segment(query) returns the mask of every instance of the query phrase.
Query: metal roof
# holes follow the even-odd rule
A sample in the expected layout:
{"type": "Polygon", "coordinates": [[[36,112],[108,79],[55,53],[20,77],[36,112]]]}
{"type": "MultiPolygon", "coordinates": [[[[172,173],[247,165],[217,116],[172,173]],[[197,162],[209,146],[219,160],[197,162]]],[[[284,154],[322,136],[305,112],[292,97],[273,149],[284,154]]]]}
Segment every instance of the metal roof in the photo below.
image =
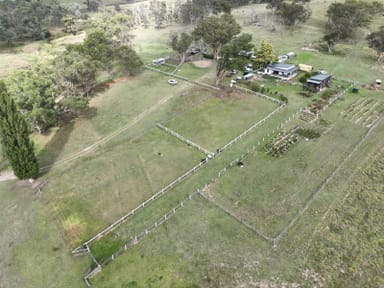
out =
{"type": "Polygon", "coordinates": [[[321,82],[325,80],[330,79],[332,76],[329,74],[318,74],[314,76],[313,76],[308,79],[309,80],[307,81],[312,83],[315,82],[321,82]],[[312,81],[314,81],[312,82],[311,81],[312,81]]]}
{"type": "Polygon", "coordinates": [[[294,64],[278,63],[275,63],[268,65],[267,68],[268,69],[281,72],[292,72],[297,70],[297,68],[294,64]]]}

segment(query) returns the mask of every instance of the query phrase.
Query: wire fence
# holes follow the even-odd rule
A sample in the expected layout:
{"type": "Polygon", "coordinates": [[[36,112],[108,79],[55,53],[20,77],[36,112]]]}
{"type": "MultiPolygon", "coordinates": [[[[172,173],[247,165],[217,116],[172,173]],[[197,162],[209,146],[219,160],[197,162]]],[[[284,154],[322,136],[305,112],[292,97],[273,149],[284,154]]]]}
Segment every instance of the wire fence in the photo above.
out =
{"type": "Polygon", "coordinates": [[[353,147],[353,148],[343,160],[337,166],[329,175],[328,177],[323,180],[320,184],[311,194],[308,198],[303,206],[299,211],[296,216],[292,218],[289,222],[274,238],[274,247],[278,244],[281,239],[289,230],[301,217],[311,204],[316,196],[329,184],[344,165],[356,152],[362,145],[384,118],[382,117],[376,121],[375,124],[370,127],[367,131],[353,147]]]}
{"type": "Polygon", "coordinates": [[[197,144],[186,138],[174,131],[170,129],[159,123],[157,123],[157,127],[175,137],[181,141],[189,145],[206,154],[207,156],[212,158],[214,155],[215,154],[211,152],[197,144]]]}

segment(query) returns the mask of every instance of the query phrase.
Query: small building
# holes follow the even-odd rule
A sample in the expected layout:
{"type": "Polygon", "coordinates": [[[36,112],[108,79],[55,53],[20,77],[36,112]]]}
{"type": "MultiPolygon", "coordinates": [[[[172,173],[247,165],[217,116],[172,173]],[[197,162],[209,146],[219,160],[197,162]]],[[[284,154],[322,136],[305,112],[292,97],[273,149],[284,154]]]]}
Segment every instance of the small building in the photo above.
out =
{"type": "Polygon", "coordinates": [[[313,66],[305,64],[298,64],[298,69],[301,71],[305,72],[309,72],[313,71],[313,66]]]}
{"type": "Polygon", "coordinates": [[[288,58],[292,58],[296,57],[296,53],[294,52],[289,52],[285,54],[288,58]]]}
{"type": "Polygon", "coordinates": [[[282,56],[278,56],[278,63],[283,63],[288,60],[288,56],[286,55],[280,55],[282,56]]]}
{"type": "Polygon", "coordinates": [[[318,91],[321,91],[322,89],[330,86],[330,82],[332,77],[330,74],[324,74],[320,73],[318,74],[313,76],[308,79],[306,83],[306,86],[312,89],[314,89],[318,91]]]}
{"type": "Polygon", "coordinates": [[[165,58],[157,58],[159,59],[155,59],[151,62],[155,65],[160,65],[165,64],[165,58]]]}
{"type": "Polygon", "coordinates": [[[249,80],[253,78],[254,76],[255,75],[251,72],[252,73],[248,73],[244,75],[243,75],[242,79],[247,80],[249,80]]]}
{"type": "Polygon", "coordinates": [[[293,64],[278,63],[274,63],[269,65],[265,68],[264,74],[265,74],[279,78],[284,80],[288,80],[291,79],[297,75],[297,67],[293,64]]]}

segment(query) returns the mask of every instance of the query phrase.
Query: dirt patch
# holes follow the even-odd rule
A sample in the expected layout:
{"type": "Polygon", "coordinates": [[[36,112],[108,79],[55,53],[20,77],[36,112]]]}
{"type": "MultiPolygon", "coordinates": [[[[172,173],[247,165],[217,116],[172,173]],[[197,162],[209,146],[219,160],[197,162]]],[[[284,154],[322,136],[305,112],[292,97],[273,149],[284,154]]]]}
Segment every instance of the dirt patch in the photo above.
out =
{"type": "Polygon", "coordinates": [[[200,68],[207,68],[211,66],[212,66],[214,61],[210,60],[200,60],[198,61],[191,62],[197,67],[200,68]]]}
{"type": "Polygon", "coordinates": [[[18,178],[14,175],[13,171],[3,171],[1,172],[0,173],[0,182],[4,181],[13,180],[14,180],[18,178]]]}
{"type": "Polygon", "coordinates": [[[81,222],[77,215],[72,215],[62,222],[63,225],[65,237],[71,244],[72,245],[79,242],[80,236],[81,235],[83,230],[81,222]]]}
{"type": "Polygon", "coordinates": [[[127,77],[122,77],[106,82],[102,83],[96,86],[94,89],[96,92],[97,93],[103,92],[108,89],[109,89],[116,84],[120,83],[125,82],[130,78],[127,77]]]}
{"type": "Polygon", "coordinates": [[[240,91],[227,87],[223,87],[214,94],[214,96],[221,99],[228,98],[237,99],[241,99],[246,96],[246,94],[240,91]]]}

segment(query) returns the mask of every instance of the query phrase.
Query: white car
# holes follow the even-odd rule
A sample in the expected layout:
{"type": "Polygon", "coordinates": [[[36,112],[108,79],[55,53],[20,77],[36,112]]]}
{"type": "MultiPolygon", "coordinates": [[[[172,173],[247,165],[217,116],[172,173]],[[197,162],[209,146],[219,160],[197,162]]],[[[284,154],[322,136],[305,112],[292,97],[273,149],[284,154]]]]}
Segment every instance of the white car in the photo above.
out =
{"type": "Polygon", "coordinates": [[[176,85],[177,84],[177,80],[173,79],[169,79],[168,82],[168,84],[172,85],[176,85]]]}
{"type": "Polygon", "coordinates": [[[244,80],[248,80],[254,77],[254,74],[252,73],[247,73],[249,74],[245,74],[243,77],[244,80]]]}

